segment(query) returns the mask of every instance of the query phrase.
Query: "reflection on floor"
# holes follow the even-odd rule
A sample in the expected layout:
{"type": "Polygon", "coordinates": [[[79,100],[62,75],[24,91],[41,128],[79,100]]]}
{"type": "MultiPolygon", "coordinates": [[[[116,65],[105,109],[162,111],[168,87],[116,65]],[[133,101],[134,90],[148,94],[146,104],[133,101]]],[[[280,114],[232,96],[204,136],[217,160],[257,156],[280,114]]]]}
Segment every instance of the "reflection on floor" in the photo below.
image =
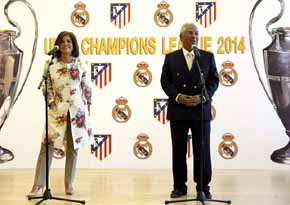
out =
{"type": "MultiPolygon", "coordinates": [[[[76,199],[85,200],[87,205],[163,205],[165,200],[170,200],[169,196],[172,185],[172,178],[170,170],[133,170],[101,169],[78,169],[77,174],[76,181],[74,185],[75,193],[72,197],[64,195],[64,185],[63,181],[64,169],[53,169],[51,173],[50,187],[54,196],[76,199]]],[[[286,171],[252,170],[214,170],[213,180],[211,186],[214,199],[231,200],[233,205],[290,205],[290,172],[286,171]]],[[[34,170],[30,169],[17,169],[13,170],[0,170],[0,205],[34,205],[38,200],[29,201],[25,198],[25,194],[29,192],[32,184],[34,170]]],[[[194,184],[192,181],[192,175],[190,175],[188,195],[180,199],[195,198],[195,193],[194,184]]],[[[42,203],[42,205],[60,205],[77,204],[69,202],[48,200],[42,203]]],[[[173,204],[186,205],[202,204],[198,202],[183,202],[173,204]]],[[[221,204],[219,203],[205,203],[208,204],[221,204]]]]}

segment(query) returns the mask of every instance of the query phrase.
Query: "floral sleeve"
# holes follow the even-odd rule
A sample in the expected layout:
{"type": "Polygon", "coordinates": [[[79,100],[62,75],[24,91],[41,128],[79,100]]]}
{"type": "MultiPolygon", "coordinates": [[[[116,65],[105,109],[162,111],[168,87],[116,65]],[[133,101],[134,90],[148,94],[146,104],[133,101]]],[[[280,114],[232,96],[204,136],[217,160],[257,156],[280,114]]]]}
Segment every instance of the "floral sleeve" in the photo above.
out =
{"type": "MultiPolygon", "coordinates": [[[[51,104],[54,100],[54,93],[53,89],[51,76],[49,72],[48,73],[49,65],[49,61],[48,59],[45,63],[44,70],[44,76],[47,72],[47,83],[48,97],[47,95],[48,99],[48,105],[52,105],[51,104]]],[[[42,85],[42,90],[44,97],[45,95],[45,82],[43,82],[42,85]]]]}
{"type": "Polygon", "coordinates": [[[89,66],[88,62],[84,62],[83,65],[83,72],[81,77],[81,81],[82,93],[84,100],[85,101],[87,105],[91,105],[92,94],[91,83],[90,77],[89,66]]]}

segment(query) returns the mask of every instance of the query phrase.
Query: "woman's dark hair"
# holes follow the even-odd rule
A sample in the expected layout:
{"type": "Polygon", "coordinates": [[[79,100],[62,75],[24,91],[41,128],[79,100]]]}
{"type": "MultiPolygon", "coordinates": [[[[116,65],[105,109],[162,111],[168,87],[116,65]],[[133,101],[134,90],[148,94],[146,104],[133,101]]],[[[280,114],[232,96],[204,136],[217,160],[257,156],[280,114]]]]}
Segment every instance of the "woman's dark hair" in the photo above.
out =
{"type": "MultiPolygon", "coordinates": [[[[79,55],[79,48],[77,40],[75,36],[72,32],[65,31],[61,31],[63,32],[59,33],[57,37],[54,45],[56,45],[60,47],[61,42],[65,35],[66,36],[70,36],[71,40],[72,40],[73,48],[71,55],[74,57],[78,57],[79,55]]],[[[59,58],[61,56],[61,52],[59,49],[56,53],[56,57],[59,58]]]]}

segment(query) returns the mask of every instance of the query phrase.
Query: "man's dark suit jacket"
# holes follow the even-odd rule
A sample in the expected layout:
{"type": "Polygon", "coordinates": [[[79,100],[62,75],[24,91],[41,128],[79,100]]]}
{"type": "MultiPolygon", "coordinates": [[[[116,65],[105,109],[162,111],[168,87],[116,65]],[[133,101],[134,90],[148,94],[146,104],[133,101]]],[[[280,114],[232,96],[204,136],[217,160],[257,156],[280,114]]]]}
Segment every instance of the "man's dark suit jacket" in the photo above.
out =
{"type": "Polygon", "coordinates": [[[203,104],[204,114],[204,120],[211,120],[211,99],[219,84],[219,80],[216,66],[213,54],[209,52],[198,49],[200,55],[199,57],[194,59],[192,68],[189,72],[187,65],[182,49],[166,54],[162,71],[161,78],[161,84],[164,91],[169,97],[167,119],[172,121],[181,120],[200,120],[200,105],[190,107],[180,104],[176,102],[176,98],[178,94],[195,95],[201,95],[200,82],[200,76],[196,62],[197,59],[204,75],[206,87],[207,92],[209,96],[209,101],[203,104]]]}

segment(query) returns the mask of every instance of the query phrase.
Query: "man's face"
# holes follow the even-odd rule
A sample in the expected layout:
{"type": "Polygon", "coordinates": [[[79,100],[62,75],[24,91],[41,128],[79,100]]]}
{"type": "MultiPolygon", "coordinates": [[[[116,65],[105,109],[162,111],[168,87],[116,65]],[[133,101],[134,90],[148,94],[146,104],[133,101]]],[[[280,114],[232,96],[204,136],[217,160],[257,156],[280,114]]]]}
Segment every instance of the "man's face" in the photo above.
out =
{"type": "Polygon", "coordinates": [[[197,27],[193,26],[188,26],[184,32],[180,34],[180,39],[182,43],[183,47],[184,48],[189,51],[191,51],[193,45],[197,45],[198,43],[199,34],[198,31],[197,27]]]}

